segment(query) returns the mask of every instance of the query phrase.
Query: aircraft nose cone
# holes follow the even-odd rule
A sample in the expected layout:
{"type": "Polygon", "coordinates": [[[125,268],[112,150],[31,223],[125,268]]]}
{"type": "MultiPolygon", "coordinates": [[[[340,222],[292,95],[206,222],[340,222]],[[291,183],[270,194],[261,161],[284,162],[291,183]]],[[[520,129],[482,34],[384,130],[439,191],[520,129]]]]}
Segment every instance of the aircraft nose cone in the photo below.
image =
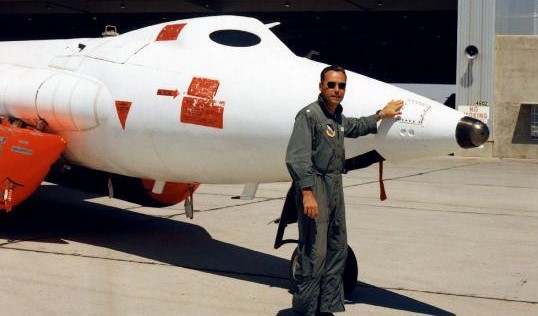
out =
{"type": "Polygon", "coordinates": [[[477,119],[470,117],[466,116],[461,118],[457,125],[456,130],[456,139],[460,147],[465,148],[465,149],[470,148],[479,147],[487,141],[489,137],[489,129],[486,124],[477,119]]]}

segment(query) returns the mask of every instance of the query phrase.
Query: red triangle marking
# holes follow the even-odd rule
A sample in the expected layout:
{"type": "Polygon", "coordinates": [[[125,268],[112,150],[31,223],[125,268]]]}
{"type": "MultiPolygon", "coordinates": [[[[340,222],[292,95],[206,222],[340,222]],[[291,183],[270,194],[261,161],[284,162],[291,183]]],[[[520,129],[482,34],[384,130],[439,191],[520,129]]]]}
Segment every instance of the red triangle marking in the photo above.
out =
{"type": "Polygon", "coordinates": [[[124,131],[125,130],[125,126],[128,114],[129,114],[130,108],[132,104],[132,102],[128,101],[120,101],[116,100],[115,103],[118,116],[119,120],[124,131]]]}

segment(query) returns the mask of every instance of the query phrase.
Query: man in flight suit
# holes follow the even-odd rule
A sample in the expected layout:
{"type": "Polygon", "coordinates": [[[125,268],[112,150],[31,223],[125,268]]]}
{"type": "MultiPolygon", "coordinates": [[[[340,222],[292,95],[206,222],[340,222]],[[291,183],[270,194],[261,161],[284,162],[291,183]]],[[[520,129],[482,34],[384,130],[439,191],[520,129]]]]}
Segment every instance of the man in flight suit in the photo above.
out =
{"type": "Polygon", "coordinates": [[[297,289],[293,297],[293,311],[307,315],[329,315],[333,312],[344,311],[344,295],[342,278],[347,256],[347,241],[342,179],[341,175],[344,171],[345,154],[344,149],[344,137],[357,137],[377,132],[377,121],[386,117],[393,117],[401,113],[402,101],[392,101],[374,115],[358,118],[347,118],[343,115],[340,103],[344,98],[347,77],[343,68],[336,66],[329,66],[322,70],[319,86],[320,92],[318,100],[302,109],[296,116],[294,127],[287,149],[286,162],[289,171],[294,181],[296,202],[299,211],[298,218],[299,234],[298,265],[295,273],[297,289]]]}

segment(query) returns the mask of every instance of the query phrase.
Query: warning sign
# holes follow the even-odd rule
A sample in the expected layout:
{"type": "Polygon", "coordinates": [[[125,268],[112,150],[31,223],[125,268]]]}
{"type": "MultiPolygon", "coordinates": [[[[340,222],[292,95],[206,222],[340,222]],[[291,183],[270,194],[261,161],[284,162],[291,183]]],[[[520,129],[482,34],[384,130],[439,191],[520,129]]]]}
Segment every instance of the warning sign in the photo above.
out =
{"type": "Polygon", "coordinates": [[[481,121],[487,124],[488,123],[489,115],[490,108],[487,101],[485,101],[479,100],[481,101],[477,101],[474,105],[459,105],[458,107],[458,111],[463,113],[467,116],[472,117],[481,121]]]}

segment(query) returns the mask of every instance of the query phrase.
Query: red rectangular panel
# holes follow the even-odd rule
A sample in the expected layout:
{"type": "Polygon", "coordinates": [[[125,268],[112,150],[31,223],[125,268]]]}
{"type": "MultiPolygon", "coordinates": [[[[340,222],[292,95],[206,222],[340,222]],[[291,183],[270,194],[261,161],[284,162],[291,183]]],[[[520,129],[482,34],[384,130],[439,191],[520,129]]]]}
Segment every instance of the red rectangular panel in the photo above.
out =
{"type": "Polygon", "coordinates": [[[216,94],[219,87],[219,82],[218,80],[203,78],[194,77],[191,82],[189,86],[188,92],[187,94],[203,98],[212,99],[214,98],[216,94]]]}
{"type": "Polygon", "coordinates": [[[224,102],[207,99],[185,96],[183,99],[182,104],[180,120],[183,123],[187,123],[209,127],[218,128],[223,129],[223,122],[224,102]]]}
{"type": "Polygon", "coordinates": [[[157,37],[156,41],[170,41],[177,40],[178,36],[182,29],[186,24],[174,24],[170,25],[167,25],[162,29],[157,37]]]}

